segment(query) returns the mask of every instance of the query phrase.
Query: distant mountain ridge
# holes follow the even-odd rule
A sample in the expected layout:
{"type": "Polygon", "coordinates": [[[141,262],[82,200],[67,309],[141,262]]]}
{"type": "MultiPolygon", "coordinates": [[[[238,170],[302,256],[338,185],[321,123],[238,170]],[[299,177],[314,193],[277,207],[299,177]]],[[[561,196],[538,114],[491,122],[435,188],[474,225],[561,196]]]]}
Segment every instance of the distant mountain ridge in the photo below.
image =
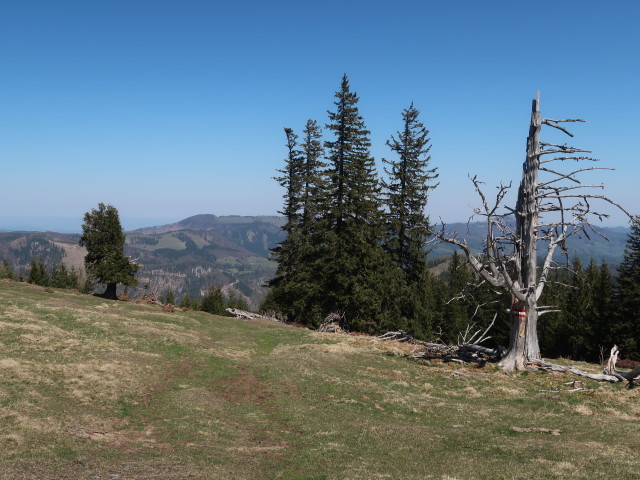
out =
{"type": "Polygon", "coordinates": [[[285,223],[284,217],[276,216],[218,216],[211,214],[199,214],[187,218],[175,223],[159,226],[141,228],[133,230],[128,233],[149,234],[155,234],[171,232],[183,230],[208,231],[213,231],[220,230],[223,225],[257,223],[263,223],[273,225],[279,227],[285,223]]]}
{"type": "MultiPolygon", "coordinates": [[[[623,259],[629,228],[621,227],[598,227],[598,229],[607,239],[603,238],[595,233],[589,232],[589,239],[583,235],[570,237],[567,243],[567,252],[569,258],[579,257],[585,264],[592,258],[598,263],[605,260],[608,264],[615,265],[621,263],[623,259]]],[[[481,252],[486,235],[486,227],[484,223],[477,222],[473,223],[456,223],[446,224],[446,230],[450,236],[456,233],[459,240],[466,240],[471,249],[476,252],[481,252]]],[[[432,258],[452,254],[456,247],[448,244],[436,243],[429,247],[432,258]]],[[[558,248],[553,258],[557,261],[561,261],[561,252],[558,248]]]]}
{"type": "MultiPolygon", "coordinates": [[[[276,264],[268,259],[271,249],[285,238],[281,226],[285,220],[280,216],[219,216],[202,214],[193,216],[172,224],[137,229],[126,233],[125,253],[142,265],[138,273],[139,286],[128,290],[129,295],[133,296],[141,289],[151,289],[161,294],[171,289],[179,300],[185,292],[194,297],[200,296],[213,285],[220,287],[227,293],[243,294],[255,307],[263,295],[265,283],[275,275],[276,264]]],[[[26,278],[32,258],[41,259],[50,265],[57,265],[62,261],[70,266],[83,269],[84,248],[78,246],[79,235],[61,234],[50,232],[0,232],[0,259],[7,259],[18,274],[26,278]]]]}
{"type": "MultiPolygon", "coordinates": [[[[171,224],[141,228],[126,233],[125,253],[138,261],[143,266],[137,275],[140,281],[138,289],[149,288],[162,294],[171,288],[178,299],[187,292],[192,296],[199,296],[213,285],[220,286],[228,293],[232,291],[243,295],[256,306],[264,293],[266,282],[275,275],[276,265],[269,258],[271,249],[286,237],[281,228],[285,221],[283,216],[218,216],[210,214],[198,214],[171,224]]],[[[62,261],[77,268],[83,268],[84,249],[78,246],[79,235],[50,232],[0,232],[0,259],[8,260],[17,273],[26,277],[32,259],[37,258],[53,265],[62,261]]],[[[629,229],[601,227],[601,231],[610,241],[594,235],[591,239],[572,238],[567,244],[570,258],[578,256],[586,263],[592,258],[598,263],[604,260],[613,267],[622,261],[629,229]]],[[[445,225],[448,233],[458,232],[458,238],[466,240],[473,251],[481,252],[486,230],[483,223],[452,223],[445,225]]],[[[437,263],[452,254],[455,249],[452,245],[438,243],[429,245],[429,257],[437,263]]],[[[137,290],[133,289],[128,292],[134,296],[137,290]]],[[[559,254],[556,259],[562,261],[559,254]]]]}

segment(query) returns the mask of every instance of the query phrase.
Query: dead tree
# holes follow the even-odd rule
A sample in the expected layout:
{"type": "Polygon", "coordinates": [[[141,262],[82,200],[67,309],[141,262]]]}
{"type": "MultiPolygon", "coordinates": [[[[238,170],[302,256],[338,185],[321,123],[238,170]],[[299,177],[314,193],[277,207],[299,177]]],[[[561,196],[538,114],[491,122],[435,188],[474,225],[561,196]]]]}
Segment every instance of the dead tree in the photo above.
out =
{"type": "Polygon", "coordinates": [[[505,370],[521,370],[541,362],[537,330],[538,316],[553,311],[553,307],[537,305],[551,270],[556,267],[553,257],[558,247],[566,252],[566,240],[573,236],[603,235],[591,224],[595,218],[607,218],[608,214],[593,209],[592,203],[599,201],[611,204],[628,214],[622,207],[605,196],[595,193],[603,185],[583,184],[580,177],[584,172],[610,169],[591,165],[598,160],[589,156],[590,151],[563,144],[545,143],[540,140],[541,127],[546,125],[573,137],[563,124],[584,121],[579,119],[559,120],[540,118],[539,91],[533,103],[525,160],[515,208],[503,207],[502,203],[511,185],[499,185],[495,199],[491,202],[483,192],[482,183],[476,177],[470,178],[483,204],[474,211],[474,216],[485,217],[487,232],[483,253],[478,256],[471,251],[466,242],[446,234],[444,223],[436,237],[461,248],[474,272],[494,288],[510,295],[512,322],[508,354],[500,363],[505,370]],[[546,248],[542,265],[538,265],[538,246],[546,248]]]}

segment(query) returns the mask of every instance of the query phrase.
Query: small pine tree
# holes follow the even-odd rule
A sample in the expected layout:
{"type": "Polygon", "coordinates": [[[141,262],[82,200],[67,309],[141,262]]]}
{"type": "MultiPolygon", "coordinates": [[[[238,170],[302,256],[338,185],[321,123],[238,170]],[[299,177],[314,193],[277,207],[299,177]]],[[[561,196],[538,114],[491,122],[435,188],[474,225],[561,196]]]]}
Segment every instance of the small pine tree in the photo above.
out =
{"type": "Polygon", "coordinates": [[[0,279],[14,279],[14,274],[13,270],[11,266],[8,262],[7,260],[3,259],[2,264],[0,264],[0,279]]]}
{"type": "Polygon", "coordinates": [[[221,290],[219,287],[211,286],[208,292],[203,296],[201,304],[200,309],[205,312],[216,315],[225,315],[225,300],[221,290]]]}
{"type": "Polygon", "coordinates": [[[248,303],[245,298],[241,295],[236,293],[232,290],[229,294],[227,301],[227,307],[236,309],[240,310],[249,311],[250,308],[248,303]]]}
{"type": "Polygon", "coordinates": [[[27,282],[33,284],[41,286],[50,286],[50,276],[45,265],[43,261],[41,260],[32,259],[29,273],[27,278],[27,282]]]}
{"type": "Polygon", "coordinates": [[[174,305],[175,303],[175,295],[174,293],[170,288],[166,293],[164,297],[164,303],[174,305]]]}
{"type": "Polygon", "coordinates": [[[78,289],[78,275],[74,267],[68,269],[64,263],[62,263],[57,266],[53,268],[51,276],[51,286],[56,288],[69,289],[78,289]]]}
{"type": "Polygon", "coordinates": [[[96,283],[94,279],[91,274],[87,273],[84,276],[78,280],[78,287],[81,293],[86,294],[93,294],[96,288],[96,283]]]}
{"type": "Polygon", "coordinates": [[[192,306],[191,298],[190,297],[188,292],[185,292],[180,302],[180,307],[185,308],[191,308],[192,306]]]}

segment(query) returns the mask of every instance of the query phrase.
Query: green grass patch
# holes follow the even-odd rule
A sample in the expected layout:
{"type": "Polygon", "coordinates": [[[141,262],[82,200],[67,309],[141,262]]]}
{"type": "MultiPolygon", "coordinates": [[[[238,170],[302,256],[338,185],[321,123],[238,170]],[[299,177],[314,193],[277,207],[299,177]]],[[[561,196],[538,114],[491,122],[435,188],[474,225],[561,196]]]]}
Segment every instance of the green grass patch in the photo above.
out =
{"type": "MultiPolygon", "coordinates": [[[[371,479],[634,478],[640,466],[633,449],[639,441],[640,389],[626,390],[624,386],[583,382],[593,391],[566,393],[571,376],[551,374],[505,374],[491,365],[479,368],[434,362],[418,363],[398,354],[406,347],[365,337],[322,334],[267,321],[250,321],[218,317],[196,312],[163,313],[157,306],[107,302],[99,298],[11,282],[0,282],[0,469],[6,478],[198,478],[371,479]]],[[[599,367],[580,364],[580,368],[595,370],[599,367]]]]}

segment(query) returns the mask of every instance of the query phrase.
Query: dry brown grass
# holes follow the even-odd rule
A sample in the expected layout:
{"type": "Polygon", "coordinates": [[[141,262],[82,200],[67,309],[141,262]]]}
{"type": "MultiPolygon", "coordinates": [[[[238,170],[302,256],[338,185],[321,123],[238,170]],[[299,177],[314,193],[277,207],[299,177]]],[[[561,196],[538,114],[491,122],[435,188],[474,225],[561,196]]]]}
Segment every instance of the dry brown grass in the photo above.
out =
{"type": "MultiPolygon", "coordinates": [[[[412,345],[380,341],[372,337],[314,333],[267,321],[243,321],[217,318],[197,312],[164,313],[156,306],[125,304],[59,291],[50,293],[35,287],[2,282],[0,296],[0,478],[87,479],[232,478],[428,478],[439,479],[508,478],[633,478],[639,467],[634,455],[640,417],[640,389],[626,390],[616,385],[588,383],[590,392],[565,393],[570,376],[550,374],[505,374],[490,365],[484,368],[439,362],[409,361],[412,345]],[[626,441],[612,442],[611,430],[626,441]]],[[[597,371],[598,366],[579,366],[597,371]]]]}

